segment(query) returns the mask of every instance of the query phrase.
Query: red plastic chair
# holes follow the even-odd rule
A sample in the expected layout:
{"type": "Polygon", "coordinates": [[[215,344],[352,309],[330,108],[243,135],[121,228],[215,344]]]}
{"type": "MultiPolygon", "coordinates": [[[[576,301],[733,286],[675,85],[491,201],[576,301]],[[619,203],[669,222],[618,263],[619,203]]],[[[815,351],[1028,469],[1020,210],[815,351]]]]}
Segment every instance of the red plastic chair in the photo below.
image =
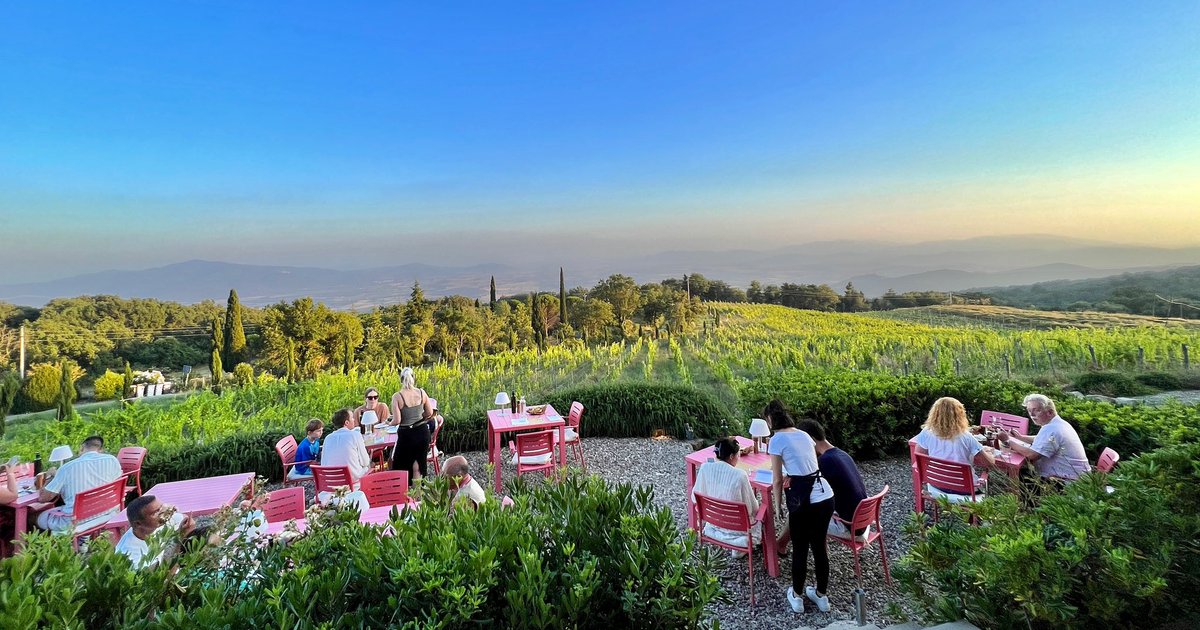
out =
{"type": "Polygon", "coordinates": [[[976,494],[976,489],[972,466],[967,464],[934,458],[928,455],[917,453],[916,457],[923,498],[932,501],[934,522],[938,522],[940,515],[940,505],[928,491],[925,484],[930,484],[940,489],[942,493],[949,495],[958,495],[964,497],[957,502],[965,501],[967,496],[972,503],[983,497],[976,494]]]}
{"type": "Polygon", "coordinates": [[[846,526],[849,533],[849,538],[843,538],[839,536],[828,536],[826,540],[832,540],[847,546],[852,550],[859,587],[863,588],[861,567],[859,557],[859,552],[878,539],[886,583],[891,584],[890,574],[880,513],[883,498],[891,488],[886,484],[878,494],[863,499],[858,506],[851,521],[847,521],[834,514],[833,518],[846,526]],[[865,540],[859,540],[853,533],[868,527],[872,527],[871,531],[866,535],[865,540]]]}
{"type": "Polygon", "coordinates": [[[404,505],[410,502],[408,497],[409,475],[408,471],[387,471],[365,475],[360,481],[360,488],[366,496],[368,503],[372,508],[381,506],[404,505]]]}
{"type": "Polygon", "coordinates": [[[517,455],[517,475],[529,472],[542,471],[548,477],[557,465],[554,457],[555,449],[555,436],[559,432],[555,429],[542,431],[517,433],[515,443],[510,440],[509,447],[517,455]],[[545,463],[537,462],[544,457],[545,463]]]}
{"type": "Polygon", "coordinates": [[[1097,471],[1104,473],[1108,473],[1112,471],[1120,459],[1120,455],[1114,450],[1110,448],[1105,448],[1099,457],[1096,466],[1097,471]]]}
{"type": "MultiPolygon", "coordinates": [[[[427,462],[431,463],[435,474],[440,474],[441,470],[440,465],[440,457],[442,453],[437,446],[437,440],[441,429],[445,423],[444,418],[440,415],[436,415],[434,420],[435,422],[435,427],[432,433],[429,450],[427,454],[427,462]]],[[[436,401],[431,400],[436,406],[436,401]]]]}
{"type": "Polygon", "coordinates": [[[581,418],[585,408],[582,403],[576,401],[572,403],[568,416],[566,426],[566,444],[579,459],[581,467],[586,471],[586,462],[582,451],[580,425],[581,418]]]}
{"type": "Polygon", "coordinates": [[[274,448],[280,459],[283,470],[283,484],[285,488],[290,485],[295,484],[299,485],[303,483],[306,479],[290,479],[289,476],[290,469],[296,465],[295,458],[298,447],[298,444],[294,436],[289,434],[280,439],[276,444],[274,448]]]}
{"type": "Polygon", "coordinates": [[[140,476],[141,468],[147,452],[147,448],[132,446],[119,449],[117,456],[123,472],[130,477],[132,483],[126,487],[126,493],[136,492],[136,496],[141,496],[143,492],[140,481],[140,476]]]}
{"type": "Polygon", "coordinates": [[[315,483],[315,489],[316,493],[325,492],[335,492],[337,488],[348,487],[350,491],[354,489],[354,481],[349,466],[329,466],[311,465],[309,470],[312,470],[315,483]]]}
{"type": "Polygon", "coordinates": [[[305,489],[301,487],[294,487],[273,491],[268,494],[266,503],[262,506],[262,510],[268,523],[284,522],[293,519],[301,519],[305,517],[305,489]]]}
{"type": "MultiPolygon", "coordinates": [[[[73,508],[73,527],[77,528],[79,523],[84,523],[107,512],[118,512],[125,507],[126,485],[129,480],[129,475],[123,475],[118,479],[98,487],[81,492],[76,495],[73,508]]],[[[73,533],[73,544],[77,550],[80,539],[102,531],[108,534],[107,519],[101,519],[95,524],[83,530],[76,529],[73,533]]]]}
{"type": "Polygon", "coordinates": [[[727,501],[696,493],[695,498],[700,543],[711,543],[724,548],[743,552],[747,554],[752,606],[756,604],[756,600],[753,575],[753,539],[751,535],[752,524],[762,521],[766,515],[767,504],[763,501],[752,522],[747,507],[744,503],[727,501]],[[747,539],[746,546],[740,546],[709,537],[703,533],[705,523],[724,529],[737,532],[745,532],[747,539]]]}
{"type": "Polygon", "coordinates": [[[988,426],[997,427],[1003,429],[1014,429],[1019,433],[1023,435],[1028,434],[1029,428],[1029,418],[1022,416],[986,410],[982,412],[980,419],[980,426],[988,426]]]}

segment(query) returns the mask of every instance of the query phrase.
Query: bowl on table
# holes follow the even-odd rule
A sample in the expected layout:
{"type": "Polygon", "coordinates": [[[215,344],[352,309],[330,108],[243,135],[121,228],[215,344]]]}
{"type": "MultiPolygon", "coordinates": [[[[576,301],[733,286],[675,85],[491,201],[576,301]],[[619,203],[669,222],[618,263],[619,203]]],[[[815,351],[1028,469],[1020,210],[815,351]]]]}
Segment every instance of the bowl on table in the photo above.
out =
{"type": "Polygon", "coordinates": [[[526,413],[529,415],[540,415],[545,413],[547,409],[546,403],[541,405],[526,406],[526,413]]]}

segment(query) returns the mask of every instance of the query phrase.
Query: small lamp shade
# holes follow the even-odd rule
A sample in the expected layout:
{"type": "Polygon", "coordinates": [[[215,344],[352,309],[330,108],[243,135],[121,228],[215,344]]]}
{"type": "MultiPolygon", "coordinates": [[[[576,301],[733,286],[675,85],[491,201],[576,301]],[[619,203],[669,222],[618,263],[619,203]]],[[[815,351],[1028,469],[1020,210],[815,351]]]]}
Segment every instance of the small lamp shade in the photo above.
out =
{"type": "Polygon", "coordinates": [[[754,438],[769,437],[771,432],[766,420],[759,418],[752,419],[749,428],[750,436],[754,438]]]}
{"type": "Polygon", "coordinates": [[[361,423],[365,426],[370,427],[378,422],[378,416],[374,410],[367,410],[363,412],[361,419],[361,423]]]}
{"type": "Polygon", "coordinates": [[[507,405],[511,402],[507,392],[502,391],[497,393],[493,404],[500,405],[507,405]]]}
{"type": "Polygon", "coordinates": [[[63,462],[74,456],[70,446],[63,445],[54,448],[49,456],[49,461],[52,463],[58,463],[63,462]]]}

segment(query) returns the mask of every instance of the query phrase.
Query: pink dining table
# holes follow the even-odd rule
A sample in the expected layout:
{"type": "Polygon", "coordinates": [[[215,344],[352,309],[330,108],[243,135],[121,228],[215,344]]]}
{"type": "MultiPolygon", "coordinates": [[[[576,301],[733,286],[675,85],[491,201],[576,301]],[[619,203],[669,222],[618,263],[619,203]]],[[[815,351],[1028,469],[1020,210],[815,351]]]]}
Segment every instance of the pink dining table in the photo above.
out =
{"type": "Polygon", "coordinates": [[[501,455],[502,447],[501,438],[504,433],[511,433],[552,429],[558,428],[559,466],[566,466],[565,418],[547,403],[545,413],[536,415],[511,413],[508,409],[488,410],[489,439],[488,458],[494,469],[494,486],[497,493],[501,492],[501,455]]]}
{"type": "MultiPolygon", "coordinates": [[[[162,503],[176,506],[179,512],[195,517],[211,515],[223,507],[232,505],[255,478],[255,473],[240,473],[228,475],[163,483],[158,484],[148,490],[144,494],[153,496],[162,503]]],[[[107,522],[106,529],[121,533],[130,526],[126,514],[123,509],[107,522]]]]}
{"type": "MultiPolygon", "coordinates": [[[[1006,473],[1015,480],[1019,477],[1019,473],[1025,462],[1026,456],[1006,448],[992,448],[984,446],[994,455],[996,468],[1006,473]]],[[[914,511],[919,513],[924,511],[924,500],[917,468],[916,451],[916,441],[913,437],[908,443],[910,452],[910,464],[914,498],[914,511]]]]}
{"type": "MultiPolygon", "coordinates": [[[[764,452],[760,453],[753,452],[739,457],[738,468],[746,471],[750,478],[752,487],[757,490],[760,497],[760,503],[766,505],[766,517],[762,525],[762,545],[766,567],[769,575],[776,578],[779,574],[777,541],[775,527],[773,503],[770,480],[773,475],[770,455],[764,452]]],[[[695,504],[692,498],[692,491],[698,470],[701,465],[715,458],[714,447],[706,447],[688,454],[685,458],[687,466],[687,477],[686,498],[688,509],[688,524],[691,529],[699,531],[695,504]]],[[[753,441],[744,437],[736,436],[741,447],[753,446],[753,441]]]]}
{"type": "MultiPolygon", "coordinates": [[[[411,501],[405,505],[372,507],[360,513],[360,523],[378,525],[388,523],[393,507],[402,512],[406,509],[419,509],[419,502],[411,501]]],[[[283,531],[288,521],[284,521],[268,523],[266,532],[272,536],[283,531]]],[[[301,532],[306,531],[308,521],[304,518],[295,519],[297,530],[301,532]]]]}
{"type": "Polygon", "coordinates": [[[0,508],[13,510],[14,536],[13,540],[19,542],[23,534],[30,530],[30,511],[38,511],[44,507],[49,507],[53,504],[39,502],[39,492],[34,488],[35,478],[31,476],[17,477],[19,494],[17,498],[9,503],[0,504],[0,508]]]}

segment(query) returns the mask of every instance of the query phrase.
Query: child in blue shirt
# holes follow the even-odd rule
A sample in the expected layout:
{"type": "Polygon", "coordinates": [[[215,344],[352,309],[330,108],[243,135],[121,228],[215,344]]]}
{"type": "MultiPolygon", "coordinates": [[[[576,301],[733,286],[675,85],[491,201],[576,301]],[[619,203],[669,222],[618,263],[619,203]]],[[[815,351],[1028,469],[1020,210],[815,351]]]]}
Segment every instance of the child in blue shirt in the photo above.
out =
{"type": "Polygon", "coordinates": [[[320,448],[320,439],[323,434],[324,425],[322,421],[314,418],[309,421],[306,427],[307,436],[298,446],[295,459],[296,464],[289,473],[289,479],[312,477],[312,473],[308,463],[318,459],[320,448]]]}

